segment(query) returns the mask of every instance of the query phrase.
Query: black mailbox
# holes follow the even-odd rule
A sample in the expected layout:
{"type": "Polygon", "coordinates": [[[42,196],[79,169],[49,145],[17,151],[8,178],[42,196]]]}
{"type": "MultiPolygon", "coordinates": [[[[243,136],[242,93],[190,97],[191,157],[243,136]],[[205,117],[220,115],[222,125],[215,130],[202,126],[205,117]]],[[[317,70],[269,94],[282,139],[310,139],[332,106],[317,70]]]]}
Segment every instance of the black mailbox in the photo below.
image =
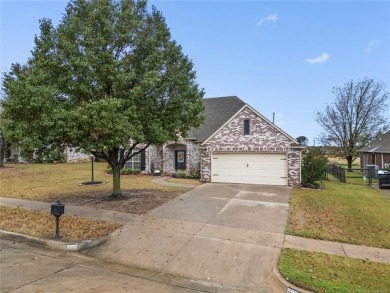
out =
{"type": "Polygon", "coordinates": [[[51,206],[51,213],[56,219],[56,234],[54,238],[56,239],[60,239],[61,237],[59,231],[59,219],[64,213],[64,204],[63,204],[58,200],[53,204],[51,206]]]}
{"type": "Polygon", "coordinates": [[[64,214],[64,209],[65,205],[63,204],[58,200],[53,204],[51,206],[51,214],[55,216],[56,218],[59,217],[64,214]]]}

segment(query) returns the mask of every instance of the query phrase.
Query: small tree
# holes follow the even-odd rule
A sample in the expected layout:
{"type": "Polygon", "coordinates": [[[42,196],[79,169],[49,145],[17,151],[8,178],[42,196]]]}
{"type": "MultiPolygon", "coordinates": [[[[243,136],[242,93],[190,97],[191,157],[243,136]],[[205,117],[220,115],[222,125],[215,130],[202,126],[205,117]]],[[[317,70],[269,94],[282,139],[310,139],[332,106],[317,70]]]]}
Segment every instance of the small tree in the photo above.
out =
{"type": "Polygon", "coordinates": [[[356,82],[352,80],[341,87],[335,87],[333,91],[336,96],[334,103],[326,106],[325,111],[317,113],[317,121],[324,131],[321,135],[320,139],[323,145],[329,145],[338,146],[338,156],[347,159],[348,165],[348,169],[351,169],[352,163],[357,157],[357,150],[366,144],[381,131],[387,129],[388,118],[381,115],[389,107],[389,93],[385,91],[385,86],[383,82],[376,82],[372,79],[366,78],[356,82]]]}
{"type": "Polygon", "coordinates": [[[177,139],[179,134],[185,135],[191,127],[198,127],[203,120],[203,91],[198,86],[192,62],[184,55],[180,46],[173,40],[163,17],[153,6],[149,13],[146,1],[124,0],[73,0],[68,3],[64,16],[56,29],[49,19],[40,20],[40,35],[35,37],[35,47],[26,65],[13,64],[10,72],[4,75],[3,86],[5,97],[3,105],[4,129],[9,140],[17,142],[24,149],[62,148],[66,146],[82,149],[108,162],[113,172],[113,197],[121,197],[120,171],[131,157],[141,152],[151,144],[160,144],[177,139]]]}
{"type": "Polygon", "coordinates": [[[317,188],[319,184],[316,182],[325,178],[326,169],[327,169],[328,160],[324,152],[320,148],[316,147],[309,147],[303,152],[302,169],[302,185],[308,187],[312,187],[317,188]]]}

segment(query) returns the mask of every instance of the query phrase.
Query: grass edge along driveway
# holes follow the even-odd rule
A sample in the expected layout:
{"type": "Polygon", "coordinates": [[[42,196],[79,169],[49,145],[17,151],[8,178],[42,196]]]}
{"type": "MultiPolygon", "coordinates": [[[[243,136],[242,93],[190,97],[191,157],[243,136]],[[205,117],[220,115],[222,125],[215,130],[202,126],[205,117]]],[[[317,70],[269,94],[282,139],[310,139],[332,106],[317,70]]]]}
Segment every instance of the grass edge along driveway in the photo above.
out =
{"type": "Polygon", "coordinates": [[[385,196],[381,191],[372,188],[368,186],[340,183],[335,181],[325,181],[323,184],[324,188],[320,190],[304,189],[293,189],[291,200],[286,234],[311,238],[383,248],[390,248],[390,197],[385,196]]]}
{"type": "MultiPolygon", "coordinates": [[[[390,249],[390,202],[390,198],[385,196],[379,191],[367,186],[341,183],[336,181],[325,181],[322,190],[300,189],[293,189],[291,200],[290,209],[286,234],[305,237],[385,248],[390,249]]],[[[316,292],[354,292],[358,293],[375,292],[389,292],[390,284],[390,265],[386,264],[321,253],[301,251],[293,249],[283,249],[279,263],[279,269],[283,277],[297,286],[316,292]]]]}
{"type": "Polygon", "coordinates": [[[319,293],[336,293],[345,292],[364,293],[371,292],[384,293],[389,292],[390,284],[390,265],[370,261],[313,252],[302,251],[286,248],[282,252],[279,262],[279,269],[283,277],[288,281],[299,287],[319,293]]]}

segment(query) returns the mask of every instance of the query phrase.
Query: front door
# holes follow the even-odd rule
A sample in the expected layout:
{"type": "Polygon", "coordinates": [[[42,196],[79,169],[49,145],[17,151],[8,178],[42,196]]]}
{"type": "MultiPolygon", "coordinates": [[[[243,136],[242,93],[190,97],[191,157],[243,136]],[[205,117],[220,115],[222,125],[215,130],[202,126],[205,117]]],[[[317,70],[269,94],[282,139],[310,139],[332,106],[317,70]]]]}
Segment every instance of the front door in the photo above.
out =
{"type": "Polygon", "coordinates": [[[186,150],[176,150],[175,153],[175,169],[178,170],[185,170],[186,168],[186,150]]]}

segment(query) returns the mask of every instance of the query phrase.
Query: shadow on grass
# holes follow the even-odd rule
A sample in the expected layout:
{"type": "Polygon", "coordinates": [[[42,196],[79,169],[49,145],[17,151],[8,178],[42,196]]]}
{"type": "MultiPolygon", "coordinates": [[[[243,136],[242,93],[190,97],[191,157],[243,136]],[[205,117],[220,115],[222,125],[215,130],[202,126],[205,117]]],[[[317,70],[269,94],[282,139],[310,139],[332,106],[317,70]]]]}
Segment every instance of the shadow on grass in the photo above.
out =
{"type": "Polygon", "coordinates": [[[184,192],[182,191],[167,191],[148,189],[122,190],[122,198],[115,198],[111,197],[111,190],[96,190],[90,189],[71,194],[63,193],[58,193],[41,201],[50,202],[58,200],[65,204],[106,210],[110,210],[127,213],[138,214],[144,214],[173,199],[184,192]]]}

